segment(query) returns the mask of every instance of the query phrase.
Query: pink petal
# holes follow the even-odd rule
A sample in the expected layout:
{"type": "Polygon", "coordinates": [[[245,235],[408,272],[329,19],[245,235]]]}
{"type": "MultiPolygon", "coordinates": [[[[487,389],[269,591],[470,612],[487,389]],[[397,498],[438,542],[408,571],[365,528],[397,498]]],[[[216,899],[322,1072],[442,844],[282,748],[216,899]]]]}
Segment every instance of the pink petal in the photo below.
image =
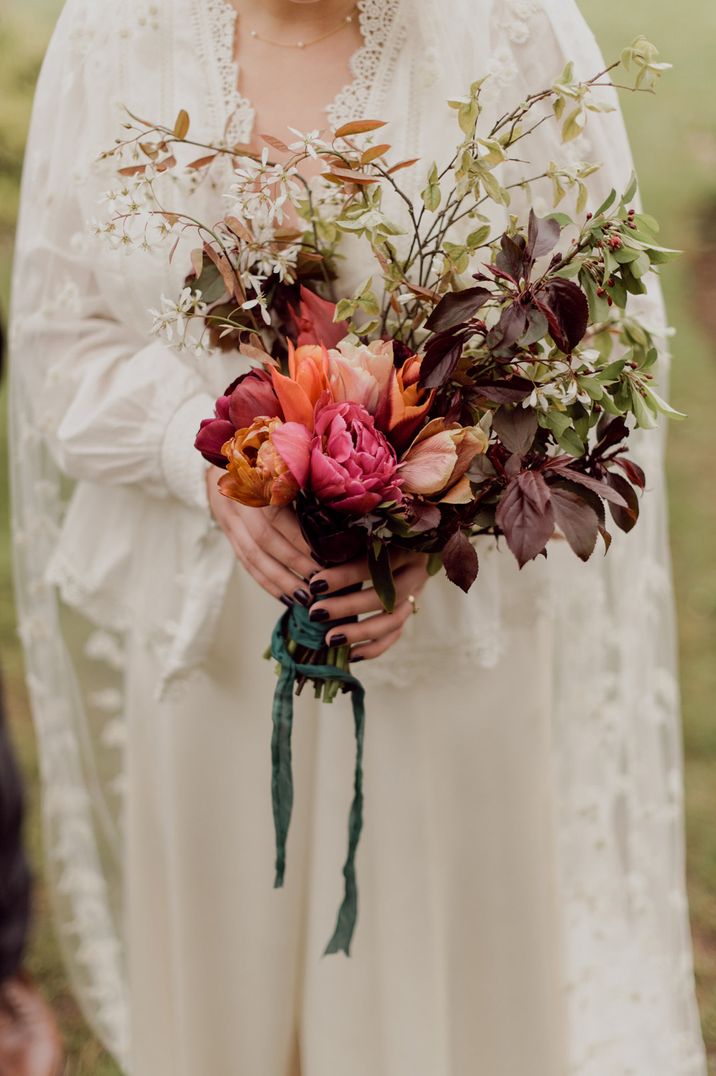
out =
{"type": "Polygon", "coordinates": [[[405,492],[426,495],[434,494],[445,488],[451,479],[457,460],[457,451],[450,431],[443,431],[413,445],[399,467],[399,474],[402,479],[405,492]]]}
{"type": "Polygon", "coordinates": [[[271,435],[271,441],[298,484],[300,488],[305,489],[308,482],[310,463],[310,449],[312,437],[308,429],[298,422],[287,422],[275,429],[271,435]]]}

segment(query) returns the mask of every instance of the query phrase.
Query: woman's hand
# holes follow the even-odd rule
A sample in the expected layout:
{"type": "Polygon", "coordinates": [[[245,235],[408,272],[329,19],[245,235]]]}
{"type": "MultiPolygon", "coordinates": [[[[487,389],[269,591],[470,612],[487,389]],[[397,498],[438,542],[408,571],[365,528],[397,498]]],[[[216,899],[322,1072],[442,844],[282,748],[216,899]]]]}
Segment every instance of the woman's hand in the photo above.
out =
{"type": "Polygon", "coordinates": [[[396,557],[393,562],[396,591],[396,605],[393,614],[386,613],[374,588],[370,587],[339,597],[330,597],[331,593],[371,578],[366,560],[357,560],[341,566],[322,570],[311,580],[310,587],[315,603],[311,606],[310,619],[317,621],[341,620],[356,616],[365,616],[356,623],[339,625],[328,634],[327,643],[334,646],[351,645],[351,661],[378,657],[389,649],[401,636],[405,622],[414,610],[408,596],[417,597],[423,589],[428,579],[427,555],[405,553],[396,557]]]}
{"type": "Polygon", "coordinates": [[[263,589],[286,604],[296,601],[311,606],[311,620],[318,621],[342,620],[360,616],[365,618],[355,623],[339,625],[329,633],[327,641],[331,646],[351,645],[351,660],[375,658],[387,651],[401,636],[404,624],[414,610],[408,596],[417,597],[428,579],[426,555],[404,553],[396,556],[393,563],[397,597],[395,611],[391,614],[385,613],[375,589],[370,587],[339,597],[331,597],[331,593],[371,579],[367,561],[363,558],[338,567],[324,569],[314,560],[292,508],[249,508],[222,495],[217,484],[224,471],[211,465],[207,472],[207,489],[212,514],[232,545],[238,559],[263,589]]]}
{"type": "Polygon", "coordinates": [[[206,475],[207,489],[211,511],[217,523],[227,537],[242,565],[267,592],[287,604],[296,601],[308,606],[310,599],[306,582],[322,567],[312,557],[293,510],[289,508],[257,508],[245,506],[224,496],[218,488],[218,479],[226,472],[212,465],[206,475]]]}

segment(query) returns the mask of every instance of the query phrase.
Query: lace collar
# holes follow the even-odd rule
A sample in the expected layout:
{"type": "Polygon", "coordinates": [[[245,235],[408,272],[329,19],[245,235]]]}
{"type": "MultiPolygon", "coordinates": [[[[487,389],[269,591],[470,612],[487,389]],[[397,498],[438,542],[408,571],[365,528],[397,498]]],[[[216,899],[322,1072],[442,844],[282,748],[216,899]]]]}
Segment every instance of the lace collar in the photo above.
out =
{"type": "MultiPolygon", "coordinates": [[[[366,116],[372,103],[389,78],[384,65],[390,62],[388,44],[397,28],[401,0],[358,0],[359,21],[364,44],[353,54],[350,63],[352,79],[325,108],[328,124],[334,128],[354,119],[366,116]]],[[[209,29],[211,49],[218,76],[224,116],[229,117],[225,134],[231,141],[250,142],[254,121],[254,109],[251,102],[239,91],[239,65],[233,53],[238,13],[229,0],[204,0],[202,5],[209,29]]]]}

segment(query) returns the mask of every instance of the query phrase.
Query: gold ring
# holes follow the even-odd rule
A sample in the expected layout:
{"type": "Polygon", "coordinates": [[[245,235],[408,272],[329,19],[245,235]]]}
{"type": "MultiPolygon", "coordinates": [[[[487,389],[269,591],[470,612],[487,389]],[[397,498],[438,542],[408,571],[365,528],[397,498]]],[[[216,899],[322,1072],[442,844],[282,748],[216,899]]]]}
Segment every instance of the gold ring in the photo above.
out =
{"type": "Polygon", "coordinates": [[[415,596],[411,594],[407,596],[407,600],[410,604],[412,608],[412,612],[414,615],[418,613],[418,608],[415,596]]]}

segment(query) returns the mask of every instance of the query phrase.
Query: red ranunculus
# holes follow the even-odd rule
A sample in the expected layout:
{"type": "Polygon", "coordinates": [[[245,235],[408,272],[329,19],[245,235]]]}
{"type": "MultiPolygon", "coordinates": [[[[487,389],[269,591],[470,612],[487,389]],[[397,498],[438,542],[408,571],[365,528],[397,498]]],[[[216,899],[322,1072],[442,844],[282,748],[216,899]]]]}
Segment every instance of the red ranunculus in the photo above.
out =
{"type": "Polygon", "coordinates": [[[194,445],[207,461],[219,467],[226,468],[228,459],[222,454],[222,446],[233,437],[236,430],[250,427],[257,418],[283,418],[282,410],[275,392],[270,374],[265,369],[254,369],[234,381],[215,402],[215,417],[202,420],[194,445]]]}

